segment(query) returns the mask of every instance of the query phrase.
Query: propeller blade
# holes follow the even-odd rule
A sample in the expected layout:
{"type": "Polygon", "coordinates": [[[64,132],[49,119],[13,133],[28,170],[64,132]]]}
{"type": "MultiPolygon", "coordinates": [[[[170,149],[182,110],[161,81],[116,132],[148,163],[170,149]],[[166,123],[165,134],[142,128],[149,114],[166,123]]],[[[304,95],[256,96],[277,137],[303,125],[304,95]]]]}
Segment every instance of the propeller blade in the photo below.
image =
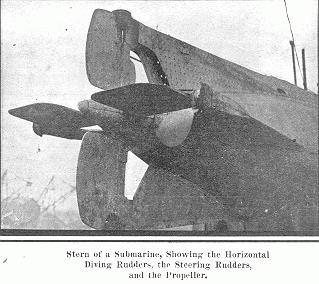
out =
{"type": "Polygon", "coordinates": [[[170,112],[193,107],[191,98],[184,94],[172,89],[165,85],[160,85],[145,83],[139,83],[96,93],[91,96],[92,100],[123,111],[123,112],[138,115],[145,115],[145,116],[170,112]]]}
{"type": "Polygon", "coordinates": [[[190,132],[193,121],[195,110],[187,108],[189,109],[185,109],[175,112],[171,112],[164,116],[157,129],[156,130],[156,135],[163,144],[169,147],[174,147],[179,145],[183,142],[190,132]]]}

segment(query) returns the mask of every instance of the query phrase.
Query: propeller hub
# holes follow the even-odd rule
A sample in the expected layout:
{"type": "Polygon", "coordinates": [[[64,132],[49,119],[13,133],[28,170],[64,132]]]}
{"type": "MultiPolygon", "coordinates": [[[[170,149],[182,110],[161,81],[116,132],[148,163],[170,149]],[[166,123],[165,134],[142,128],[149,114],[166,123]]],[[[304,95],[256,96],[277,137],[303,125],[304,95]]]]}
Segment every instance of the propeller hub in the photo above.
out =
{"type": "Polygon", "coordinates": [[[78,104],[78,109],[84,114],[88,113],[89,111],[89,104],[87,100],[83,100],[85,101],[80,101],[78,104]]]}

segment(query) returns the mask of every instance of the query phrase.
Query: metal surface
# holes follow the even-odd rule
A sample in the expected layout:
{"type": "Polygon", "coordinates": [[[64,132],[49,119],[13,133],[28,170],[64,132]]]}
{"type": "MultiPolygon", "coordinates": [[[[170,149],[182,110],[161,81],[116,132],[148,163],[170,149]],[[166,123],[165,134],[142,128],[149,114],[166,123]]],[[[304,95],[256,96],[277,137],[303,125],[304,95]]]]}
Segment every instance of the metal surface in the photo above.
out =
{"type": "Polygon", "coordinates": [[[309,232],[318,230],[318,157],[317,153],[310,153],[301,146],[284,136],[254,119],[232,115],[211,109],[195,115],[190,133],[182,144],[174,148],[164,147],[138,156],[146,162],[158,167],[163,168],[196,184],[203,188],[206,196],[214,196],[222,205],[227,214],[239,222],[244,222],[246,227],[250,226],[250,230],[273,231],[300,231],[309,232]],[[308,215],[309,220],[307,224],[297,223],[296,218],[308,215]],[[300,216],[295,210],[300,210],[300,216]]]}
{"type": "Polygon", "coordinates": [[[183,143],[183,142],[187,137],[191,129],[193,122],[195,110],[189,108],[182,110],[168,113],[162,117],[162,121],[158,125],[155,130],[156,132],[156,136],[160,141],[164,145],[170,147],[174,147],[179,145],[183,143]]]}
{"type": "MultiPolygon", "coordinates": [[[[125,14],[125,43],[129,49],[137,54],[141,60],[150,83],[163,84],[168,84],[175,89],[199,89],[201,82],[210,85],[215,91],[232,92],[243,92],[264,94],[274,96],[283,96],[293,98],[305,102],[313,103],[318,99],[310,92],[304,93],[303,90],[289,83],[271,76],[265,76],[236,64],[199,49],[186,43],[148,27],[135,20],[127,14],[125,14]],[[284,92],[277,91],[282,89],[284,92]]],[[[94,55],[98,60],[102,60],[100,66],[104,65],[104,70],[108,70],[107,66],[112,63],[114,59],[111,54],[107,57],[102,58],[96,50],[116,48],[115,42],[116,32],[123,24],[115,17],[114,13],[99,9],[94,12],[91,23],[89,35],[92,28],[100,29],[99,33],[90,35],[90,40],[94,41],[94,48],[88,43],[87,48],[88,61],[94,55]],[[101,22],[103,25],[99,26],[101,22]],[[112,34],[111,38],[108,37],[112,34]]],[[[95,71],[87,69],[89,77],[97,75],[95,71]]],[[[111,82],[108,78],[104,78],[106,81],[111,82]]]]}
{"type": "Polygon", "coordinates": [[[130,61],[130,49],[125,40],[125,33],[126,35],[125,25],[120,25],[116,23],[116,15],[107,11],[95,10],[91,22],[88,33],[86,47],[86,66],[88,78],[91,84],[99,88],[105,89],[109,89],[134,83],[136,77],[134,64],[130,61]]]}
{"type": "Polygon", "coordinates": [[[33,122],[33,129],[36,134],[40,136],[45,135],[50,135],[70,139],[74,139],[81,140],[85,132],[80,128],[94,125],[94,123],[80,112],[76,110],[59,105],[48,103],[37,103],[9,110],[9,113],[14,116],[24,119],[28,121],[33,122]]]}
{"type": "MultiPolygon", "coordinates": [[[[258,93],[276,97],[283,96],[293,98],[304,102],[315,103],[317,98],[312,92],[306,93],[301,89],[289,83],[271,76],[265,76],[241,66],[221,58],[197,48],[186,43],[157,31],[139,23],[139,45],[144,46],[152,51],[157,57],[161,66],[167,77],[170,87],[177,89],[199,89],[201,83],[205,83],[211,86],[215,91],[232,92],[243,92],[258,93]],[[284,93],[279,92],[278,89],[284,90],[284,93]]],[[[144,68],[147,69],[148,65],[144,63],[144,68]]]]}
{"type": "MultiPolygon", "coordinates": [[[[84,223],[96,229],[159,229],[192,224],[201,224],[207,221],[213,223],[223,219],[228,220],[227,213],[224,212],[223,208],[214,197],[205,196],[202,190],[195,185],[170,173],[164,171],[159,168],[149,167],[132,201],[127,199],[124,195],[124,179],[126,156],[127,152],[122,144],[109,138],[104,135],[95,133],[87,133],[83,139],[79,157],[77,173],[77,194],[81,218],[84,223]]],[[[243,227],[233,224],[229,219],[230,229],[235,230],[241,229],[243,227]]]]}
{"type": "Polygon", "coordinates": [[[285,97],[272,97],[266,94],[233,92],[215,92],[210,86],[204,85],[203,91],[206,95],[206,100],[209,107],[209,101],[213,101],[211,105],[216,109],[232,114],[251,117],[259,121],[301,145],[311,152],[318,153],[318,110],[316,104],[305,103],[285,97]]]}
{"type": "MultiPolygon", "coordinates": [[[[126,20],[126,42],[130,49],[140,57],[150,83],[169,85],[172,89],[199,89],[202,83],[208,84],[213,91],[235,102],[243,109],[249,109],[250,115],[300,143],[313,151],[318,151],[317,131],[318,127],[317,111],[318,98],[314,93],[305,91],[297,86],[271,76],[265,76],[206,52],[179,40],[143,25],[127,15],[126,20]]],[[[103,10],[95,11],[105,18],[104,29],[117,25],[116,18],[108,18],[113,13],[103,10]]],[[[107,44],[107,40],[96,43],[102,45],[107,44]]]]}
{"type": "Polygon", "coordinates": [[[93,100],[79,102],[80,112],[52,104],[32,105],[9,111],[13,115],[35,122],[34,131],[41,136],[43,126],[52,135],[64,137],[79,137],[77,132],[67,136],[69,129],[77,130],[89,123],[97,124],[103,128],[104,133],[87,133],[83,138],[78,162],[77,177],[77,190],[80,213],[83,222],[96,229],[116,230],[121,229],[157,229],[177,226],[206,224],[205,227],[213,230],[254,231],[289,232],[293,231],[312,232],[319,229],[318,202],[318,98],[314,93],[305,91],[289,83],[270,76],[265,76],[213,55],[148,27],[134,20],[129,12],[124,10],[108,11],[96,10],[93,15],[88,34],[86,52],[88,78],[92,84],[107,91],[92,95],[93,100]],[[150,165],[132,201],[124,197],[125,166],[128,149],[150,165]],[[135,82],[135,73],[130,57],[130,51],[136,52],[142,62],[149,82],[157,85],[143,84],[130,85],[135,82]],[[180,93],[177,89],[189,90],[187,95],[180,93]]]}
{"type": "Polygon", "coordinates": [[[91,98],[95,101],[120,110],[124,112],[124,113],[145,116],[170,112],[192,107],[192,101],[190,97],[163,85],[150,84],[146,83],[139,83],[137,84],[129,85],[114,89],[93,94],[91,98]]]}

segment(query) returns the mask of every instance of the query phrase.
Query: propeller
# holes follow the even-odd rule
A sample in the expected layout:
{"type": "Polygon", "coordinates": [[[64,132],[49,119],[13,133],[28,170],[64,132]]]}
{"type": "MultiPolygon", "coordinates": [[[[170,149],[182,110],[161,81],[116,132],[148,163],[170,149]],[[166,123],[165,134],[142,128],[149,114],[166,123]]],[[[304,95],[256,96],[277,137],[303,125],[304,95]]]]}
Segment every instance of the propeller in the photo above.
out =
{"type": "Polygon", "coordinates": [[[184,109],[179,111],[171,112],[167,114],[163,115],[161,121],[155,131],[156,135],[163,144],[169,147],[174,147],[179,145],[185,140],[189,133],[191,129],[193,121],[195,110],[190,108],[184,109]]]}

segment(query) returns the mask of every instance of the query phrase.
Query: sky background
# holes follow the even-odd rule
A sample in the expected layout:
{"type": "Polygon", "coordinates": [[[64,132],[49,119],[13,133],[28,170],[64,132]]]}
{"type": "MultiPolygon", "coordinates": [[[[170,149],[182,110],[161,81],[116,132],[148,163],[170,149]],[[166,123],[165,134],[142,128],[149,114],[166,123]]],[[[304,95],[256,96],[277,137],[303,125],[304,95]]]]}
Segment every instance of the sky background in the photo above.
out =
{"type": "MultiPolygon", "coordinates": [[[[1,172],[7,169],[9,174],[16,175],[33,181],[31,194],[38,192],[45,186],[53,175],[75,186],[76,163],[81,142],[46,136],[41,138],[33,133],[31,123],[8,115],[8,109],[38,102],[48,102],[65,105],[76,109],[80,100],[89,99],[91,94],[100,90],[90,85],[86,75],[85,64],[85,46],[87,33],[93,11],[98,8],[107,10],[124,9],[129,10],[134,18],[146,25],[196,46],[209,52],[263,74],[272,75],[293,83],[290,43],[291,37],[283,0],[273,1],[158,1],[139,2],[131,1],[124,2],[114,1],[1,1],[1,102],[2,106],[1,121],[1,172]]],[[[299,1],[287,0],[288,10],[295,38],[296,45],[301,65],[301,47],[306,49],[308,88],[317,92],[317,1],[299,1]]],[[[137,81],[143,81],[144,75],[138,70],[137,81]]],[[[146,168],[134,167],[136,173],[141,174],[146,168]]],[[[302,86],[301,76],[297,68],[298,85],[302,86]]],[[[129,182],[131,186],[139,178],[131,177],[129,182]]]]}

